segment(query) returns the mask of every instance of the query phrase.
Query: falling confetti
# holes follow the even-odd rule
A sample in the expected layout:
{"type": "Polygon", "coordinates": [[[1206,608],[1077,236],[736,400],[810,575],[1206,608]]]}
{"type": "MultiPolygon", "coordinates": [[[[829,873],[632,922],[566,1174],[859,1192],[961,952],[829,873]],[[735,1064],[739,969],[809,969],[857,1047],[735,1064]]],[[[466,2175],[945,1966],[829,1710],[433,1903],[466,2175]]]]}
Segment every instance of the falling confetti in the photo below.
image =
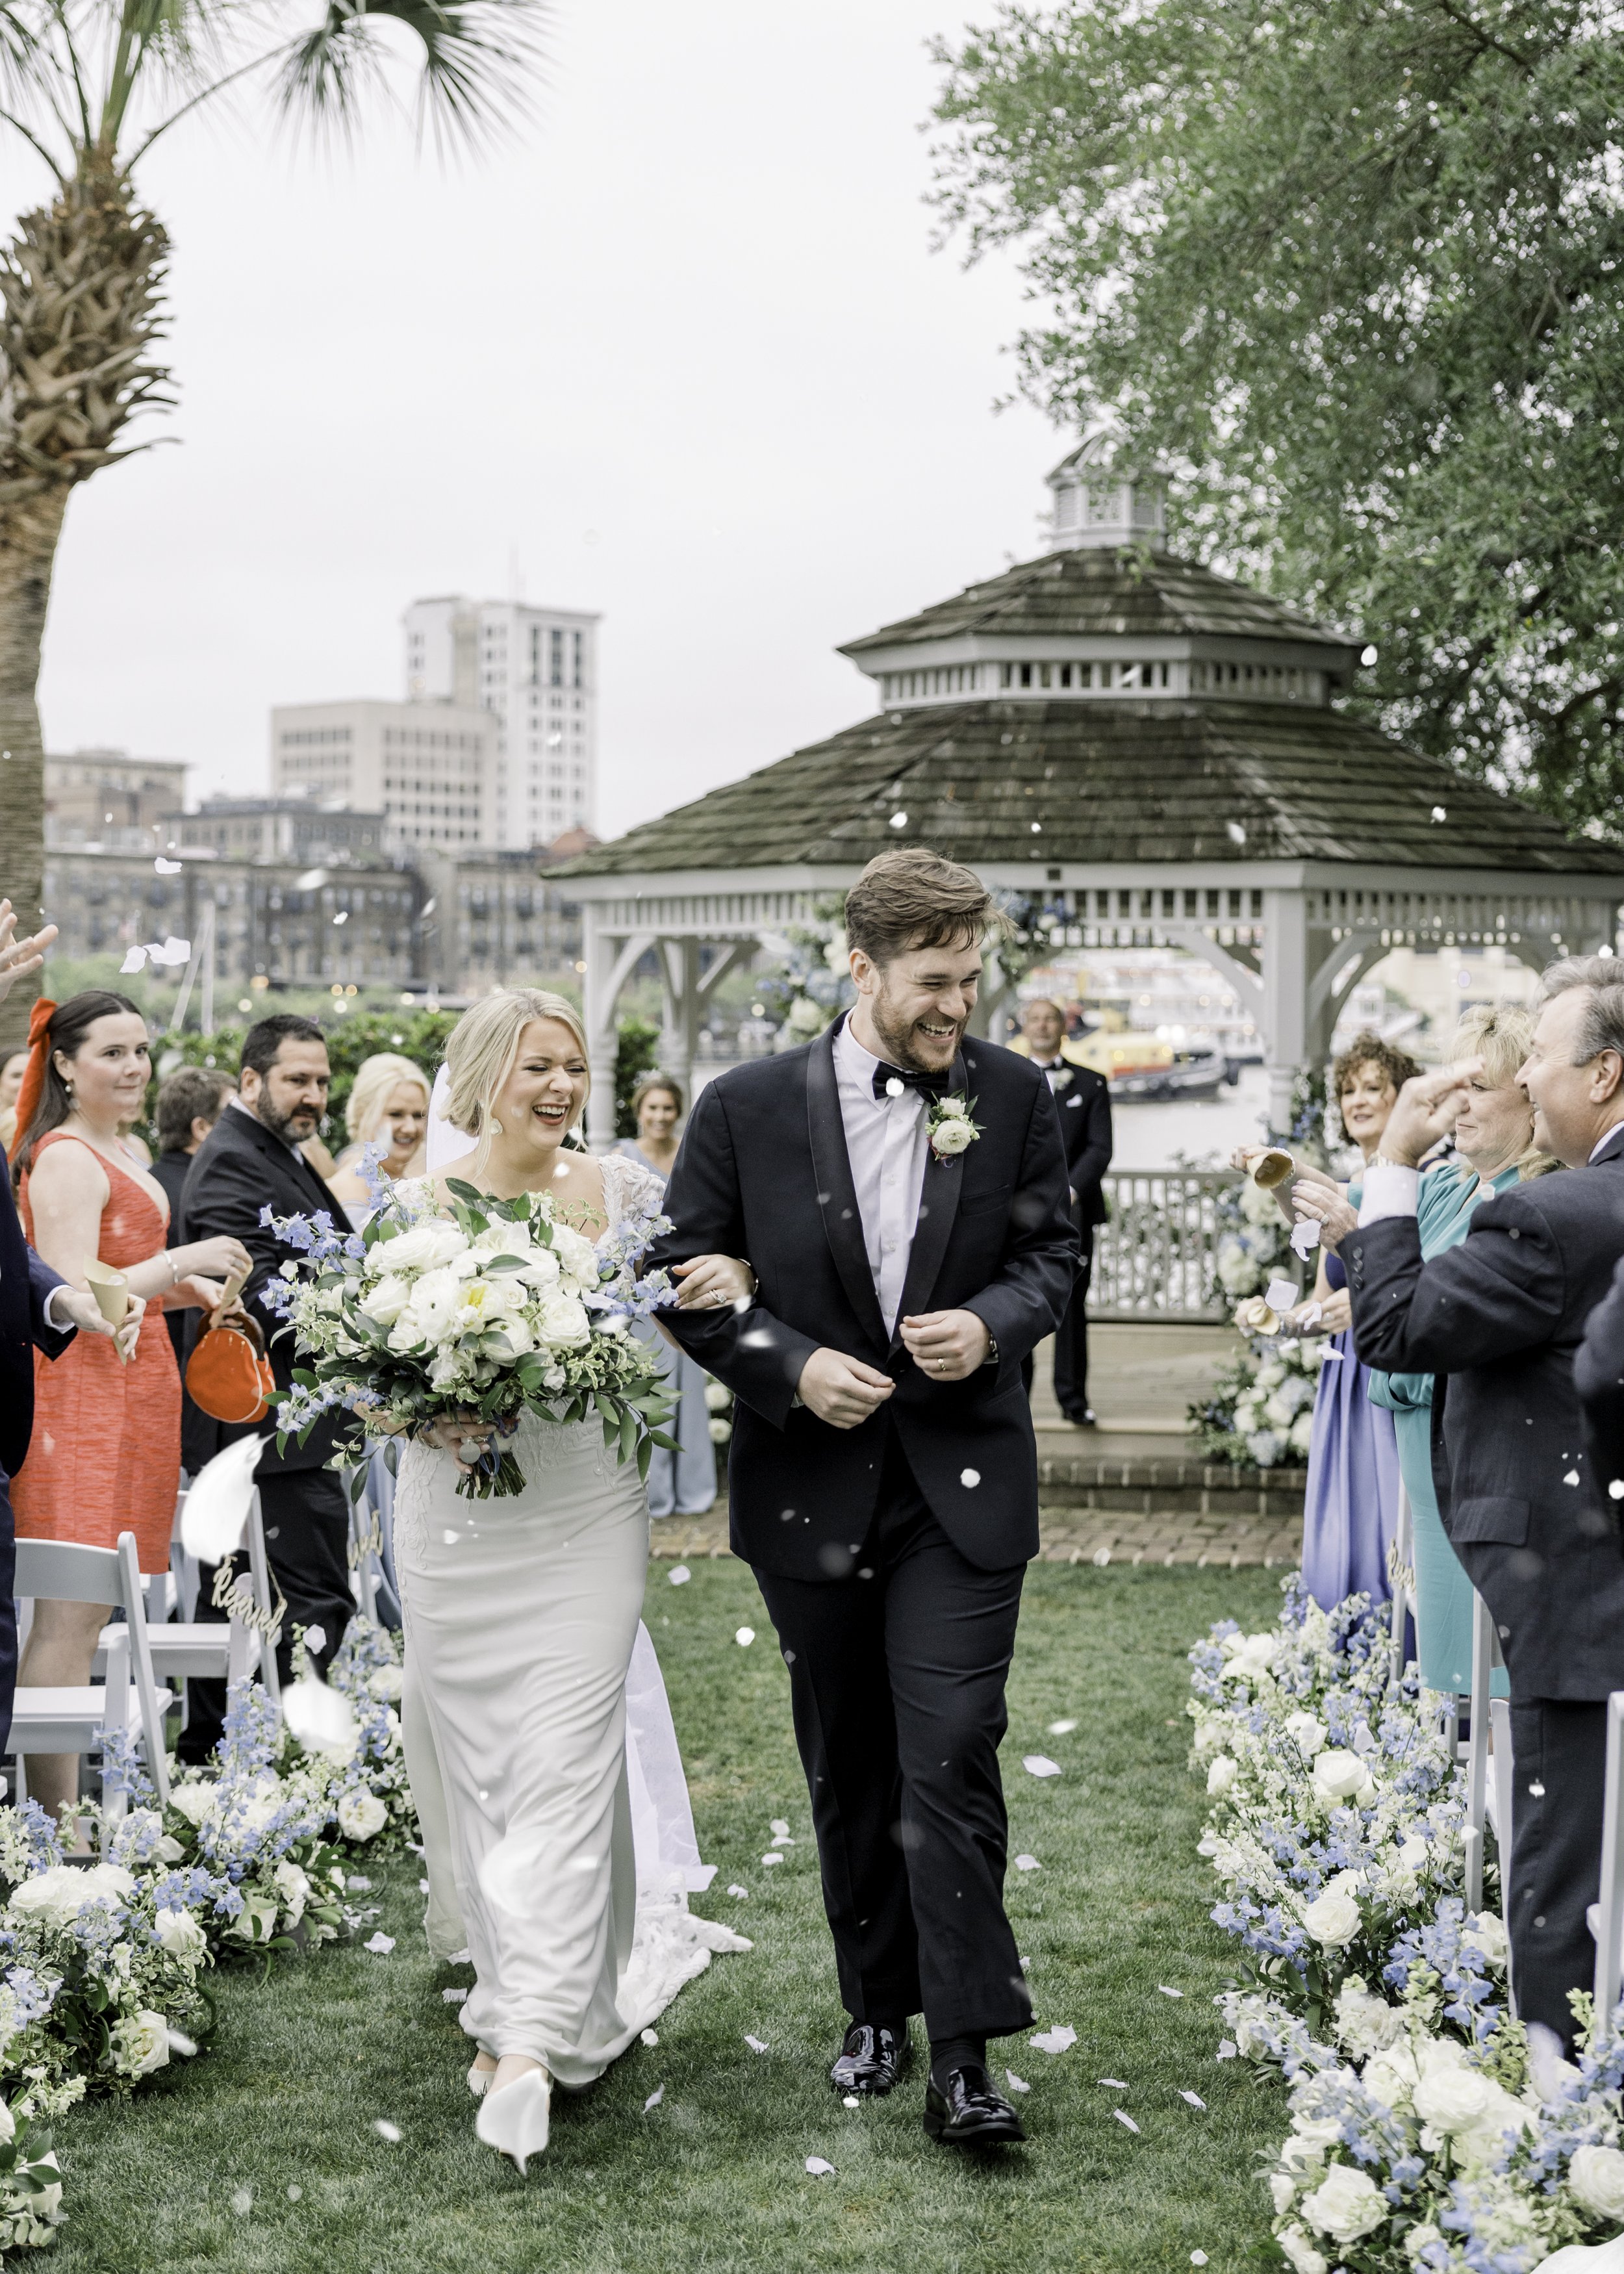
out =
{"type": "Polygon", "coordinates": [[[668,1583],[674,1587],[687,1584],[691,1578],[691,1571],[686,1565],[677,1564],[668,1575],[668,1583]]]}
{"type": "Polygon", "coordinates": [[[1538,1798],[1545,1796],[1545,1788],[1542,1781],[1535,1781],[1529,1785],[1528,1789],[1530,1796],[1538,1798]]]}
{"type": "Polygon", "coordinates": [[[1062,1736],[1072,1733],[1078,1726],[1076,1719],[1062,1719],[1050,1723],[1048,1728],[1048,1733],[1053,1736],[1062,1736]]]}
{"type": "Polygon", "coordinates": [[[981,1475],[977,1470],[967,1467],[961,1472],[959,1480],[961,1486],[967,1489],[973,1489],[979,1486],[981,1475]]]}
{"type": "Polygon", "coordinates": [[[1244,825],[1235,820],[1230,820],[1226,823],[1226,832],[1231,841],[1238,846],[1244,846],[1246,840],[1246,832],[1244,825]]]}
{"type": "Polygon", "coordinates": [[[364,1946],[366,1950],[376,1954],[388,1954],[395,1946],[395,1939],[380,1931],[374,1933],[364,1946]]]}
{"type": "Polygon", "coordinates": [[[457,1544],[461,1537],[460,1532],[451,1529],[445,1529],[442,1532],[442,1543],[448,1546],[457,1544]]]}
{"type": "Polygon", "coordinates": [[[645,2046],[653,2047],[658,2045],[659,2040],[657,2031],[650,2028],[646,2028],[640,2032],[640,2040],[645,2046]]]}
{"type": "Polygon", "coordinates": [[[902,1081],[893,1076],[887,1081],[884,1086],[886,1096],[893,1099],[901,1097],[905,1093],[906,1086],[902,1081]]]}
{"type": "Polygon", "coordinates": [[[1204,2110],[1207,2105],[1203,2098],[1192,2090],[1186,2089],[1181,2089],[1181,2097],[1193,2108],[1204,2110]]]}
{"type": "Polygon", "coordinates": [[[890,825],[894,829],[899,830],[906,827],[908,817],[906,811],[896,811],[890,817],[890,825]]]}
{"type": "Polygon", "coordinates": [[[1019,2078],[1013,2071],[1006,2068],[1005,2074],[1007,2082],[1011,2091],[1023,2094],[1030,2091],[1031,2088],[1027,2082],[1019,2078]]]}
{"type": "Polygon", "coordinates": [[[121,975],[131,975],[143,970],[146,961],[146,952],[142,947],[134,946],[128,951],[119,968],[121,975]]]}
{"type": "Polygon", "coordinates": [[[297,2183],[290,2183],[286,2191],[289,2202],[297,2202],[302,2199],[303,2192],[302,2187],[297,2183]]]}
{"type": "Polygon", "coordinates": [[[1041,1780],[1060,1775],[1063,1772],[1059,1765],[1044,1756],[1037,1754],[1023,1757],[1023,1766],[1029,1774],[1041,1780]]]}
{"type": "Polygon", "coordinates": [[[187,2035],[172,2028],[166,2028],[166,2039],[170,2051],[186,2058],[193,2057],[199,2050],[196,2042],[187,2035]]]}
{"type": "Polygon", "coordinates": [[[1028,1854],[1018,1855],[1014,1859],[1016,1868],[1024,1872],[1037,1871],[1041,1868],[1039,1859],[1028,1854]]]}
{"type": "Polygon", "coordinates": [[[1304,1219],[1296,1225],[1290,1236],[1289,1243],[1292,1252],[1304,1261],[1320,1242],[1320,1224],[1313,1219],[1304,1219]]]}
{"type": "Polygon", "coordinates": [[[390,2120],[381,2118],[373,2120],[372,2128],[381,2139],[391,2143],[399,2142],[402,2137],[401,2128],[390,2120]]]}
{"type": "Polygon", "coordinates": [[[1052,2056],[1057,2056],[1077,2043],[1077,2031],[1068,2025],[1056,2025],[1045,2032],[1035,2035],[1029,2041],[1034,2047],[1052,2056]]]}
{"type": "Polygon", "coordinates": [[[1140,2127],[1133,2120],[1120,2109],[1115,2109],[1112,2112],[1116,2120],[1131,2132],[1136,2135],[1139,2135],[1140,2127]]]}
{"type": "Polygon", "coordinates": [[[808,2174],[816,2177],[835,2176],[835,2167],[824,2158],[815,2156],[806,2157],[804,2167],[808,2174]]]}
{"type": "Polygon", "coordinates": [[[372,1884],[370,1878],[363,1875],[351,1873],[348,1878],[347,1886],[350,1890],[371,1893],[372,1884]]]}
{"type": "Polygon", "coordinates": [[[734,1641],[741,1647],[748,1647],[753,1645],[756,1636],[755,1630],[748,1626],[741,1626],[735,1631],[734,1641]]]}
{"type": "Polygon", "coordinates": [[[769,2050],[768,2044],[753,2035],[746,2032],[744,2041],[756,2053],[763,2054],[769,2050]]]}
{"type": "Polygon", "coordinates": [[[1181,1990],[1165,1985],[1157,1985],[1160,1993],[1171,1999],[1182,1999],[1185,1993],[1181,1990]]]}
{"type": "Polygon", "coordinates": [[[174,875],[182,873],[184,864],[178,861],[171,861],[158,855],[154,862],[154,871],[161,875],[174,875]]]}
{"type": "Polygon", "coordinates": [[[643,2106],[643,2112],[646,2115],[661,2104],[664,2097],[665,2088],[663,2084],[654,2090],[645,2100],[643,2106]]]}
{"type": "Polygon", "coordinates": [[[1440,805],[1433,805],[1431,809],[1431,817],[1433,823],[1443,823],[1447,818],[1447,808],[1440,805]]]}
{"type": "Polygon", "coordinates": [[[1609,1497],[1615,1501],[1624,1498],[1624,1479],[1614,1479],[1609,1483],[1607,1489],[1609,1497]]]}
{"type": "Polygon", "coordinates": [[[1298,1290],[1293,1282],[1282,1278],[1270,1282],[1265,1291],[1264,1301],[1271,1310],[1280,1313],[1290,1310],[1298,1300],[1298,1290]]]}
{"type": "Polygon", "coordinates": [[[1579,1473],[1576,1469],[1571,1469],[1564,1474],[1562,1480],[1565,1486],[1577,1487],[1581,1481],[1579,1473]]]}

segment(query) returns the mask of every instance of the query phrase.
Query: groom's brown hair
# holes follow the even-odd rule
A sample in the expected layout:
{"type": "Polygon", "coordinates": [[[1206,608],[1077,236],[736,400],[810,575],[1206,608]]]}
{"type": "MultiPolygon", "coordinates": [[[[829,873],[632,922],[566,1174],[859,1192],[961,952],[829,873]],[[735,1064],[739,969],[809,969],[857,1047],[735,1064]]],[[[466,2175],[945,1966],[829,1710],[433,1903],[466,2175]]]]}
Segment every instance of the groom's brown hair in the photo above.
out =
{"type": "Polygon", "coordinates": [[[922,948],[976,945],[987,932],[1002,930],[1004,923],[988,890],[972,870],[921,847],[905,847],[882,854],[870,862],[848,892],[844,916],[848,946],[863,951],[876,966],[883,966],[901,953],[922,948]]]}

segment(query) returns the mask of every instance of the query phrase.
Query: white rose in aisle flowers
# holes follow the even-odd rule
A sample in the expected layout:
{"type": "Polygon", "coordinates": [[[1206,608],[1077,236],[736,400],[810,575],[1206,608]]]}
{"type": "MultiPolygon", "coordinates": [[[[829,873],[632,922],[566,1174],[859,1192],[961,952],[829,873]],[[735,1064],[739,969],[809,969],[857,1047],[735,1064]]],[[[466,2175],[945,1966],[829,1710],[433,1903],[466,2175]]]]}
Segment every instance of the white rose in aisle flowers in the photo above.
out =
{"type": "Polygon", "coordinates": [[[1314,1760],[1312,1773],[1315,1796],[1329,1807],[1363,1801],[1369,1796],[1373,1796],[1374,1788],[1363,1757],[1349,1750],[1334,1749],[1320,1753],[1314,1760]]]}
{"type": "Polygon", "coordinates": [[[543,1342],[553,1347],[565,1348],[581,1346],[590,1339],[590,1317],[579,1297],[560,1292],[545,1297],[539,1306],[536,1327],[543,1342]]]}
{"type": "Polygon", "coordinates": [[[1462,1936],[1462,1946],[1475,1947],[1491,1963],[1503,1967],[1508,1961],[1508,1943],[1503,1922],[1498,1914],[1479,1911],[1468,1918],[1462,1936]]]}
{"type": "Polygon", "coordinates": [[[119,2074],[132,2077],[145,2076],[167,2065],[169,2058],[169,2029],[163,2014],[144,2009],[118,2022],[109,2033],[115,2067],[119,2074]]]}
{"type": "Polygon", "coordinates": [[[1293,2225],[1282,2232],[1276,2239],[1281,2248],[1298,2274],[1329,2274],[1329,2261],[1314,2245],[1301,2225],[1293,2225]]]}
{"type": "Polygon", "coordinates": [[[1339,1991],[1335,2004],[1337,2035],[1355,2059],[1364,2059],[1395,2044],[1403,2034],[1404,2024],[1402,2014],[1380,1997],[1371,1993],[1361,1977],[1350,1977],[1339,1991]]]}
{"type": "Polygon", "coordinates": [[[212,1784],[199,1780],[191,1780],[171,1787],[169,1804],[194,1826],[199,1826],[213,1807],[215,1789],[212,1784]]]}
{"type": "Polygon", "coordinates": [[[373,1698],[385,1703],[399,1702],[403,1693],[403,1671],[401,1666],[392,1663],[376,1668],[368,1678],[366,1687],[373,1698]]]}
{"type": "Polygon", "coordinates": [[[1411,2097],[1416,2112],[1431,2134],[1451,2140],[1463,2161],[1484,2161],[1498,2151],[1507,2132],[1528,2125],[1530,2112],[1492,2079],[1467,2067],[1448,2066],[1425,2071],[1411,2097]]]}
{"type": "Polygon", "coordinates": [[[274,1883],[282,1899],[282,1907],[290,1924],[297,1924],[312,1893],[310,1879],[301,1867],[285,1858],[277,1864],[272,1875],[274,1883]]]}
{"type": "Polygon", "coordinates": [[[1253,1635],[1236,1635],[1226,1638],[1222,1645],[1223,1654],[1227,1661],[1224,1670],[1226,1677],[1252,1679],[1269,1675],[1279,1654],[1280,1643],[1278,1636],[1266,1632],[1253,1635]]]}
{"type": "Polygon", "coordinates": [[[1426,1866],[1432,1852],[1430,1844],[1422,1835],[1411,1834],[1400,1846],[1397,1859],[1400,1866],[1407,1871],[1418,1873],[1426,1866]]]}
{"type": "Polygon", "coordinates": [[[1410,2230],[1403,2239],[1403,2247],[1406,2253],[1412,2260],[1417,2260],[1423,2252],[1434,2244],[1445,2240],[1440,2229],[1427,2222],[1419,2224],[1410,2230]]]}
{"type": "Polygon", "coordinates": [[[1210,1796],[1220,1796],[1228,1792],[1235,1782],[1238,1773],[1238,1765],[1232,1757],[1220,1753],[1209,1765],[1207,1781],[1207,1790],[1210,1796]]]}
{"type": "Polygon", "coordinates": [[[1362,2080],[1375,2097],[1390,2108],[1401,2112],[1408,2108],[1422,2072],[1414,2045],[1401,2041],[1369,2059],[1362,2080]]]}
{"type": "Polygon", "coordinates": [[[83,1870],[60,1864],[26,1879],[13,1889],[6,1908],[11,1913],[34,1916],[49,1926],[64,1926],[94,1903],[118,1905],[127,1902],[135,1892],[135,1877],[122,1866],[100,1863],[83,1870]]]}
{"type": "Polygon", "coordinates": [[[1624,2152],[1614,2147],[1589,2144],[1578,2148],[1568,2167],[1568,2184],[1575,2196],[1587,2209],[1601,2217],[1624,2220],[1624,2152]]]}
{"type": "Polygon", "coordinates": [[[1270,2175],[1269,2184],[1274,2210],[1277,2215],[1282,2215],[1289,2210],[1296,2197],[1297,2190],[1295,2181],[1285,2173],[1277,2172],[1270,2175]]]}
{"type": "Polygon", "coordinates": [[[340,1830],[346,1838],[357,1841],[370,1840],[387,1823],[387,1809],[377,1795],[363,1788],[357,1788],[345,1794],[337,1803],[336,1815],[340,1830]]]}
{"type": "Polygon", "coordinates": [[[1311,1761],[1324,1750],[1327,1733],[1325,1723],[1312,1713],[1297,1712],[1287,1716],[1282,1727],[1304,1757],[1311,1761]]]}
{"type": "Polygon", "coordinates": [[[10,2106],[0,2098],[0,2145],[10,2142],[15,2137],[16,2123],[10,2106]]]}
{"type": "Polygon", "coordinates": [[[1304,2197],[1300,2210],[1310,2225],[1340,2244],[1349,2244],[1372,2232],[1390,2215],[1387,2201],[1369,2174],[1349,2165],[1333,2165],[1320,2187],[1304,2197]]]}
{"type": "Polygon", "coordinates": [[[187,1962],[199,1960],[207,1949],[207,1936],[196,1917],[187,1910],[163,1907],[156,1910],[154,1929],[158,1943],[171,1955],[187,1962]]]}
{"type": "Polygon", "coordinates": [[[1357,1938],[1364,1924],[1357,1902],[1348,1894],[1339,1890],[1327,1890],[1303,1908],[1302,1921],[1310,1936],[1324,1948],[1342,1948],[1357,1938]]]}

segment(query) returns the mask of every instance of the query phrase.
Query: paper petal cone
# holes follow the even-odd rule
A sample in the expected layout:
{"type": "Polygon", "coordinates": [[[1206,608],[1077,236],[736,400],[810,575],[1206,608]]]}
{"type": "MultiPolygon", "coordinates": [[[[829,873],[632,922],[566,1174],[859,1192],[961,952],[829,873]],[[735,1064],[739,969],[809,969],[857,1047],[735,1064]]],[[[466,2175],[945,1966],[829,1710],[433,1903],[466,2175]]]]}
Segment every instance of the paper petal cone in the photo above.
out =
{"type": "Polygon", "coordinates": [[[256,1434],[238,1441],[209,1461],[192,1481],[182,1511],[181,1532],[184,1547],[201,1562],[215,1565],[240,1547],[254,1490],[254,1472],[265,1439],[256,1434]]]}
{"type": "Polygon", "coordinates": [[[1291,1154],[1281,1148],[1271,1148],[1263,1152],[1252,1163],[1249,1172],[1253,1182],[1263,1189],[1273,1190],[1294,1173],[1295,1164],[1291,1154]]]}
{"type": "Polygon", "coordinates": [[[114,1327],[121,1324],[129,1309],[130,1299],[126,1278],[123,1272],[94,1259],[85,1265],[85,1275],[96,1304],[103,1317],[114,1327]]]}

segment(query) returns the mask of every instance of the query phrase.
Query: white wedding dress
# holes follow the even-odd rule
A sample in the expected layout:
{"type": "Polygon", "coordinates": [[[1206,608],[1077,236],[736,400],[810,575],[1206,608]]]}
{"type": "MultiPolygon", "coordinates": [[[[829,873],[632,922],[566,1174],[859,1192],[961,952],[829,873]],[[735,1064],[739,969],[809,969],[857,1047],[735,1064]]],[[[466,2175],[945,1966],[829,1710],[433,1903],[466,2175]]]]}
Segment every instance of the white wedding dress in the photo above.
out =
{"type": "MultiPolygon", "coordinates": [[[[395,1555],[402,1591],[406,1651],[402,1735],[424,1840],[429,1890],[425,1930],[436,1956],[471,1958],[477,1979],[462,2011],[462,2028],[484,2052],[540,2059],[561,2086],[580,2089],[598,2077],[718,1951],[750,1947],[726,1928],[689,1914],[686,1896],[713,1876],[700,1862],[676,1739],[656,1656],[640,1616],[649,1547],[647,1502],[635,1465],[620,1465],[596,1420],[562,1427],[525,1417],[510,1445],[527,1481],[516,1496],[463,1499],[450,1455],[413,1442],[401,1458],[395,1510],[395,1555]]],[[[601,1162],[610,1225],[644,1200],[648,1172],[623,1156],[601,1162]]],[[[431,1123],[431,1168],[446,1166],[431,1123]]]]}

